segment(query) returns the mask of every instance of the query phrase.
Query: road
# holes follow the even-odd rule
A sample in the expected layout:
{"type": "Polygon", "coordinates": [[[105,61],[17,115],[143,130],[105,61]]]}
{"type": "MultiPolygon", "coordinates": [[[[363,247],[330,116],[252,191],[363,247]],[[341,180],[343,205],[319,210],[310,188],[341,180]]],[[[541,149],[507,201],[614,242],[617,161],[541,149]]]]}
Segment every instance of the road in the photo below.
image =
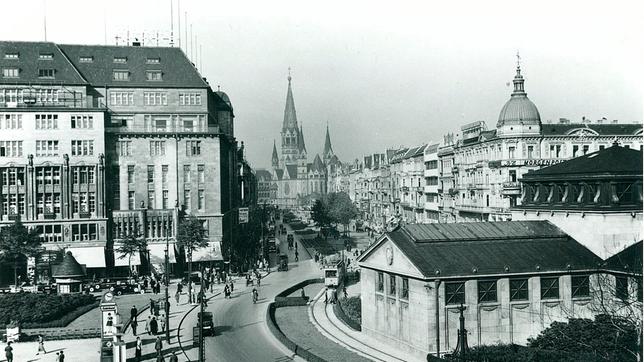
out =
{"type": "MultiPolygon", "coordinates": [[[[252,287],[245,287],[243,280],[235,285],[234,299],[228,300],[217,297],[209,302],[208,311],[213,312],[216,336],[206,338],[206,359],[210,361],[285,361],[290,360],[291,353],[276,340],[266,326],[265,321],[268,305],[278,293],[292,285],[304,280],[321,276],[320,272],[313,261],[300,245],[299,262],[294,262],[294,254],[289,253],[289,270],[285,272],[273,272],[264,279],[259,290],[259,300],[257,304],[253,304],[251,294],[252,287]]],[[[282,253],[288,253],[284,234],[280,236],[285,240],[277,246],[282,253]]],[[[300,242],[296,234],[295,239],[300,242]]]]}

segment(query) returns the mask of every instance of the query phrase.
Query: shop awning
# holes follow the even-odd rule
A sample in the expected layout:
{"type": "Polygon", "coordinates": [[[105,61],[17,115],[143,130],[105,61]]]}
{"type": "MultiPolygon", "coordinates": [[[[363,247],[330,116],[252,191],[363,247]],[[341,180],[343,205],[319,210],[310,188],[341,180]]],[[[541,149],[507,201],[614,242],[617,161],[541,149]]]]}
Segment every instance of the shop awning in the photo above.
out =
{"type": "Polygon", "coordinates": [[[105,251],[104,247],[81,247],[71,248],[71,247],[66,249],[66,251],[71,251],[73,256],[79,264],[83,265],[87,268],[106,268],[105,257],[105,251]]]}
{"type": "Polygon", "coordinates": [[[115,245],[114,260],[114,266],[118,267],[121,266],[126,266],[130,265],[135,266],[140,265],[141,263],[140,253],[138,252],[133,253],[130,259],[129,255],[124,256],[117,251],[118,245],[115,245]],[[131,264],[129,264],[129,261],[131,261],[131,264]]]}
{"type": "Polygon", "coordinates": [[[197,250],[193,251],[192,258],[192,262],[207,261],[218,261],[223,259],[221,251],[221,246],[220,242],[209,242],[207,247],[197,249],[197,250]]]}
{"type": "MultiPolygon", "coordinates": [[[[157,244],[148,244],[148,248],[150,257],[150,262],[153,264],[165,264],[165,257],[166,243],[159,243],[157,244]]],[[[170,243],[168,251],[169,263],[176,263],[175,250],[174,243],[170,243]]]]}

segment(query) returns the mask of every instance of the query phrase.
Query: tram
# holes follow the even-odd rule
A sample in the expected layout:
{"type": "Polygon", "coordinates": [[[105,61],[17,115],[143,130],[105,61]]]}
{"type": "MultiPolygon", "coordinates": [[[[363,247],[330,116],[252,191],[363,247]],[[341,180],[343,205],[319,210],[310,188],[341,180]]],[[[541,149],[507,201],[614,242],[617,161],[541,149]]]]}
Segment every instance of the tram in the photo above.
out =
{"type": "Polygon", "coordinates": [[[324,278],[325,285],[328,287],[337,287],[340,282],[344,276],[346,270],[344,263],[341,258],[337,255],[326,256],[323,260],[322,267],[324,278]]]}

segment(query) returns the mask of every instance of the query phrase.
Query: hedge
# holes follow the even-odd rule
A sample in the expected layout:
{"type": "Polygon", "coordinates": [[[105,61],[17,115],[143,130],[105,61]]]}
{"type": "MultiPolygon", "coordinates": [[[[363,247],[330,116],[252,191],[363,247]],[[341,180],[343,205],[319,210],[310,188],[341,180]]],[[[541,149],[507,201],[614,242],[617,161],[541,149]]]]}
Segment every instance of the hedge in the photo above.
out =
{"type": "Polygon", "coordinates": [[[0,295],[0,325],[4,325],[8,324],[12,321],[17,321],[23,328],[32,328],[53,323],[52,327],[64,326],[83,313],[94,307],[96,303],[95,297],[91,295],[72,294],[56,295],[29,293],[17,293],[0,295]],[[90,304],[94,306],[90,309],[90,304]]]}
{"type": "Polygon", "coordinates": [[[95,302],[88,305],[81,306],[60,318],[58,319],[47,322],[42,322],[22,323],[21,326],[23,328],[27,328],[31,329],[36,328],[58,328],[65,327],[73,321],[82,315],[99,306],[99,302],[95,302]]]}
{"type": "Polygon", "coordinates": [[[334,305],[334,311],[337,317],[354,330],[361,331],[361,300],[359,296],[353,296],[346,299],[339,298],[339,303],[334,305]]]}

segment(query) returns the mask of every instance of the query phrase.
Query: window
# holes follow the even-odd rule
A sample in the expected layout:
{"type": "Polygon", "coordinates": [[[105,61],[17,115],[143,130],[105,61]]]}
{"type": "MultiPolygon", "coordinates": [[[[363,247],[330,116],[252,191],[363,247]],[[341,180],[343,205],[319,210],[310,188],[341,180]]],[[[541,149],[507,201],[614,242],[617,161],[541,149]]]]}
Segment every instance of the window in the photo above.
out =
{"type": "Polygon", "coordinates": [[[599,150],[604,150],[605,149],[605,145],[600,145],[599,148],[599,150]]]}
{"type": "Polygon", "coordinates": [[[148,193],[148,209],[154,209],[155,207],[155,193],[153,190],[149,190],[148,193]]]}
{"type": "Polygon", "coordinates": [[[22,149],[23,141],[0,141],[0,157],[22,157],[23,153],[22,154],[22,149]]]}
{"type": "Polygon", "coordinates": [[[563,156],[561,152],[562,148],[562,146],[560,145],[550,145],[550,158],[559,158],[563,156]]]}
{"type": "Polygon", "coordinates": [[[114,70],[113,73],[113,79],[117,81],[129,81],[129,71],[125,70],[114,70]]]}
{"type": "Polygon", "coordinates": [[[19,59],[19,53],[5,53],[4,59],[19,59]]]}
{"type": "Polygon", "coordinates": [[[163,190],[162,193],[162,208],[164,209],[168,209],[168,201],[169,191],[167,190],[163,190]]]}
{"type": "Polygon", "coordinates": [[[93,151],[94,140],[71,140],[72,150],[72,156],[91,156],[94,154],[93,151]]]}
{"type": "Polygon", "coordinates": [[[122,106],[129,106],[134,105],[134,93],[132,92],[117,92],[114,91],[110,92],[110,103],[111,105],[122,106]]]}
{"type": "Polygon", "coordinates": [[[114,57],[114,58],[113,62],[116,63],[127,63],[127,57],[114,57]]]}
{"type": "Polygon", "coordinates": [[[516,148],[514,146],[510,146],[508,149],[508,158],[513,159],[515,158],[515,152],[516,148]]]}
{"type": "Polygon", "coordinates": [[[71,128],[74,129],[93,129],[93,116],[89,115],[72,115],[70,119],[71,121],[71,128]]]}
{"type": "Polygon", "coordinates": [[[163,119],[159,119],[155,120],[155,130],[158,132],[166,132],[167,130],[167,120],[163,119]]]}
{"type": "Polygon", "coordinates": [[[620,299],[623,300],[627,300],[628,298],[628,277],[618,276],[616,278],[615,292],[615,296],[620,299]]]}
{"type": "Polygon", "coordinates": [[[510,301],[521,301],[529,299],[528,284],[528,279],[510,279],[510,301]]]}
{"type": "Polygon", "coordinates": [[[198,209],[200,210],[204,210],[205,208],[205,194],[204,190],[198,190],[198,209]]]}
{"type": "Polygon", "coordinates": [[[165,185],[167,184],[168,180],[168,165],[162,165],[162,184],[165,185]]]}
{"type": "Polygon", "coordinates": [[[0,128],[9,129],[22,129],[22,114],[8,114],[4,115],[0,115],[0,128]]]}
{"type": "Polygon", "coordinates": [[[478,292],[479,302],[497,302],[497,284],[496,280],[479,280],[478,283],[478,292]]]}
{"type": "Polygon", "coordinates": [[[147,181],[150,185],[150,183],[154,183],[154,172],[155,174],[154,166],[152,165],[148,165],[147,168],[147,181]]]}
{"type": "Polygon", "coordinates": [[[580,155],[578,155],[579,147],[578,145],[573,145],[573,157],[576,157],[580,155]]]}
{"type": "Polygon", "coordinates": [[[400,298],[406,300],[410,299],[409,298],[409,279],[405,277],[403,277],[402,280],[402,284],[400,298]]]}
{"type": "Polygon", "coordinates": [[[118,141],[118,144],[119,156],[131,156],[132,154],[132,141],[118,141]]]}
{"type": "Polygon", "coordinates": [[[83,56],[79,57],[79,62],[84,63],[92,63],[94,58],[92,57],[94,56],[83,56]]]}
{"type": "Polygon", "coordinates": [[[446,300],[446,304],[461,304],[465,302],[465,282],[446,282],[445,285],[446,300]]]}
{"type": "Polygon", "coordinates": [[[128,165],[127,168],[127,178],[128,184],[133,184],[135,181],[135,166],[133,165],[128,165]]]}
{"type": "Polygon", "coordinates": [[[202,184],[205,183],[205,165],[198,165],[198,183],[202,184]]]}
{"type": "MultiPolygon", "coordinates": [[[[58,93],[58,89],[39,88],[35,90],[36,103],[42,104],[53,103],[59,103],[58,93]]],[[[34,94],[34,92],[31,93],[34,94]]]]}
{"type": "Polygon", "coordinates": [[[193,156],[200,155],[201,151],[201,141],[187,141],[186,144],[186,156],[193,156]]]}
{"type": "Polygon", "coordinates": [[[149,106],[162,105],[167,105],[167,93],[163,92],[144,92],[144,104],[149,106]]]}
{"type": "Polygon", "coordinates": [[[572,298],[579,297],[590,297],[589,284],[589,275],[581,275],[579,276],[572,276],[571,278],[572,298]]]}
{"type": "Polygon", "coordinates": [[[150,141],[149,146],[150,144],[150,156],[161,156],[165,155],[165,141],[150,141]]]}
{"type": "Polygon", "coordinates": [[[527,147],[527,158],[529,159],[533,159],[535,157],[534,152],[534,146],[530,145],[528,146],[527,147]]]}
{"type": "Polygon", "coordinates": [[[3,77],[8,78],[18,78],[19,76],[19,68],[3,68],[3,77]]]}
{"type": "Polygon", "coordinates": [[[23,102],[23,90],[21,89],[17,89],[3,88],[1,89],[0,90],[0,102],[23,102]]]}
{"type": "Polygon", "coordinates": [[[37,157],[48,156],[58,156],[59,142],[58,140],[36,140],[36,150],[35,152],[37,157]]]}
{"type": "Polygon", "coordinates": [[[130,210],[134,210],[135,208],[135,192],[133,191],[128,191],[128,209],[130,210]]]}
{"type": "Polygon", "coordinates": [[[541,277],[541,299],[559,299],[559,277],[541,277]]]}
{"type": "Polygon", "coordinates": [[[396,276],[394,275],[389,275],[389,283],[388,294],[391,295],[396,295],[396,276]]]}
{"type": "Polygon", "coordinates": [[[184,165],[183,168],[183,175],[184,183],[190,183],[191,181],[191,166],[189,165],[184,165]]]}
{"type": "Polygon", "coordinates": [[[379,292],[384,292],[384,275],[382,272],[378,272],[377,274],[377,278],[376,291],[379,292]]]}
{"type": "Polygon", "coordinates": [[[35,123],[35,128],[39,130],[44,129],[58,129],[58,114],[36,114],[35,117],[36,125],[35,123]]]}
{"type": "Polygon", "coordinates": [[[147,58],[146,61],[147,64],[159,64],[160,62],[160,58],[147,58]]]}
{"type": "Polygon", "coordinates": [[[438,178],[437,176],[433,176],[431,177],[427,177],[426,180],[426,185],[429,186],[433,186],[438,185],[438,178]]]}
{"type": "Polygon", "coordinates": [[[583,154],[586,155],[589,151],[589,145],[583,145],[583,154]]]}
{"type": "Polygon", "coordinates": [[[183,131],[186,132],[192,132],[193,130],[193,120],[183,120],[183,131]]]}
{"type": "Polygon", "coordinates": [[[201,105],[202,103],[201,98],[201,94],[199,93],[180,93],[179,96],[179,105],[183,106],[196,105],[201,105]]]}
{"type": "Polygon", "coordinates": [[[161,81],[162,79],[162,72],[160,71],[146,71],[146,79],[149,81],[161,81]]]}
{"type": "Polygon", "coordinates": [[[53,69],[39,69],[38,74],[39,77],[42,78],[54,78],[55,70],[53,69]]]}
{"type": "Polygon", "coordinates": [[[44,53],[46,54],[39,54],[39,60],[53,60],[53,54],[49,53],[44,53]]]}
{"type": "Polygon", "coordinates": [[[190,210],[191,206],[191,197],[190,190],[184,190],[184,205],[186,209],[186,210],[190,210]]]}

